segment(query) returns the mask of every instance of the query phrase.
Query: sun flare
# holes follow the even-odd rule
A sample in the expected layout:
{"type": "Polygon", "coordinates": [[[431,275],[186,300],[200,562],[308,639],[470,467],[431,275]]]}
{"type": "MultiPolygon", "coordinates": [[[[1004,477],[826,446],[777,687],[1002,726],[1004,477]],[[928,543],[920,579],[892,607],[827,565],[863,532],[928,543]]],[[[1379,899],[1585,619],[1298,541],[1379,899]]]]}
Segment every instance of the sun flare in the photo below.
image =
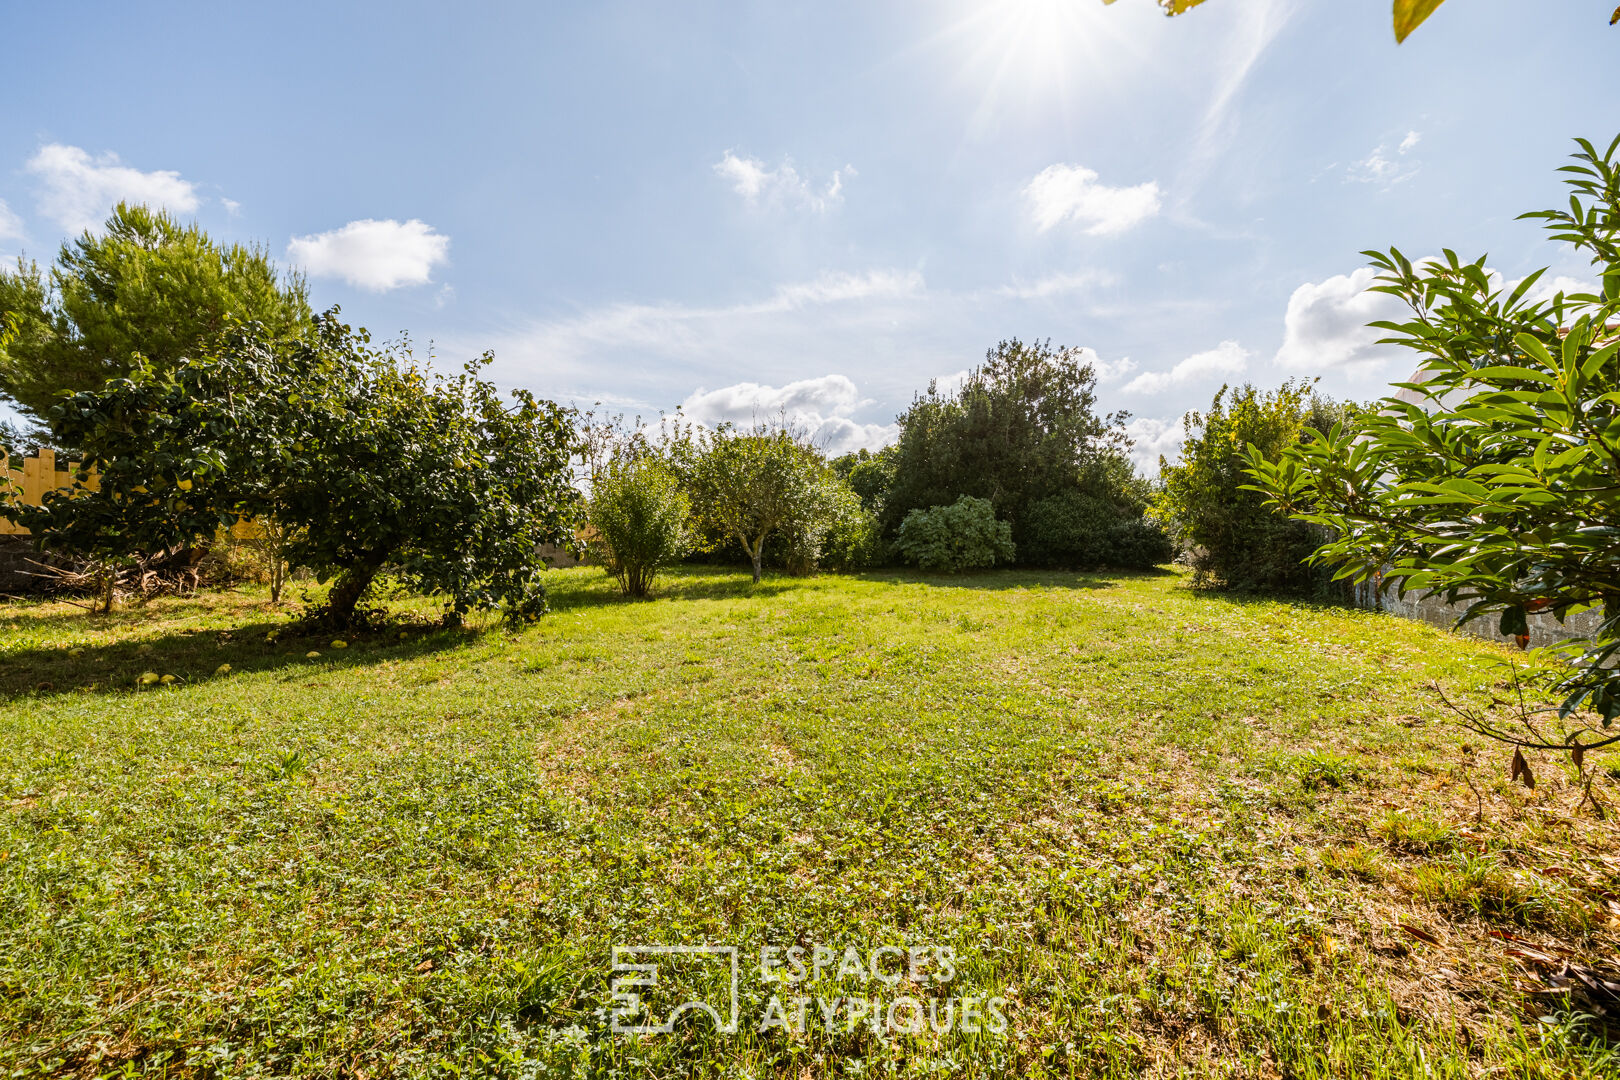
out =
{"type": "Polygon", "coordinates": [[[1122,54],[1134,51],[1134,43],[1120,32],[1119,21],[1097,0],[992,0],[959,7],[957,17],[932,39],[958,52],[960,77],[979,85],[985,112],[1010,99],[1026,103],[1039,99],[1056,99],[1066,104],[1079,89],[1115,68],[1122,54]]]}

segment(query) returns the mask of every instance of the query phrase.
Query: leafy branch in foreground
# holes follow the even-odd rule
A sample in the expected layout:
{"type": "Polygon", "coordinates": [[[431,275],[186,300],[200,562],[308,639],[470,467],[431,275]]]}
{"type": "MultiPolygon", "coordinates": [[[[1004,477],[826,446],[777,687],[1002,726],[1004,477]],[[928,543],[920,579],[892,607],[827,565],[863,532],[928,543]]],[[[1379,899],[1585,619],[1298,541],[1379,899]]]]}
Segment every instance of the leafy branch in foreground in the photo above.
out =
{"type": "MultiPolygon", "coordinates": [[[[1397,43],[1402,42],[1438,8],[1445,0],[1393,0],[1392,7],[1393,27],[1397,43]]],[[[1171,16],[1179,15],[1202,4],[1205,0],[1157,0],[1158,4],[1171,16]]],[[[1611,26],[1620,23],[1620,8],[1617,8],[1609,21],[1611,26]]],[[[1103,4],[1112,4],[1116,0],[1103,0],[1103,4]]]]}
{"type": "MultiPolygon", "coordinates": [[[[1427,19],[1445,0],[1393,0],[1392,9],[1393,25],[1397,43],[1403,42],[1407,36],[1427,19]]],[[[1155,0],[1168,16],[1179,15],[1202,4],[1205,0],[1155,0]]],[[[1103,0],[1103,4],[1112,4],[1116,0],[1103,0]]],[[[1616,11],[1616,18],[1620,20],[1620,11],[1616,11]]]]}
{"type": "Polygon", "coordinates": [[[1467,605],[1458,623],[1494,615],[1500,632],[1528,645],[1528,615],[1545,611],[1562,620],[1578,611],[1599,610],[1599,624],[1587,635],[1539,651],[1542,659],[1564,662],[1545,688],[1560,697],[1561,719],[1587,711],[1607,730],[1620,710],[1620,390],[1620,166],[1618,137],[1602,154],[1583,139],[1573,165],[1565,166],[1573,192],[1569,209],[1523,215],[1545,220],[1554,238],[1589,254],[1602,282],[1601,292],[1531,298],[1540,271],[1509,288],[1487,271],[1484,259],[1464,263],[1454,254],[1415,264],[1397,251],[1367,253],[1382,272],[1376,289],[1403,299],[1413,312],[1411,321],[1374,323],[1423,357],[1419,370],[1397,396],[1270,461],[1251,447],[1248,461],[1258,489],[1294,516],[1326,526],[1335,537],[1313,557],[1340,564],[1339,578],[1392,582],[1400,592],[1432,592],[1467,605]]]}
{"type": "Polygon", "coordinates": [[[1523,753],[1524,749],[1568,752],[1578,774],[1582,796],[1575,809],[1590,803],[1596,816],[1603,820],[1608,813],[1591,789],[1598,770],[1586,767],[1586,753],[1620,743],[1620,735],[1595,730],[1593,726],[1573,719],[1557,707],[1539,705],[1549,684],[1557,682],[1557,672],[1546,670],[1523,672],[1510,665],[1507,685],[1514,695],[1507,699],[1492,693],[1487,706],[1477,706],[1451,699],[1437,681],[1429,687],[1466,728],[1485,737],[1515,747],[1510,766],[1510,779],[1534,788],[1537,781],[1523,753]]]}

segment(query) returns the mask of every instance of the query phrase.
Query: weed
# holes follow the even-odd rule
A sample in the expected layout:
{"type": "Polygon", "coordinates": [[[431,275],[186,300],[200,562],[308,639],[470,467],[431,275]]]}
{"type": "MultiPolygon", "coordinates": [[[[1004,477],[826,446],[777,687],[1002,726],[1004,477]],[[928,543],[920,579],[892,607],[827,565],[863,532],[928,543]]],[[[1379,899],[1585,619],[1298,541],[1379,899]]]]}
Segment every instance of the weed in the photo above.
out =
{"type": "Polygon", "coordinates": [[[301,750],[279,752],[266,766],[266,771],[270,779],[279,781],[291,779],[307,771],[308,763],[301,750]]]}
{"type": "Polygon", "coordinates": [[[1292,763],[1302,789],[1308,792],[1316,792],[1325,788],[1338,789],[1359,778],[1359,773],[1352,759],[1346,756],[1319,750],[1313,750],[1294,759],[1292,763]]]}
{"type": "Polygon", "coordinates": [[[1381,821],[1374,824],[1373,831],[1394,851],[1417,855],[1433,855],[1451,851],[1456,846],[1457,838],[1452,828],[1434,816],[1397,809],[1388,812],[1381,821]]]}
{"type": "Polygon", "coordinates": [[[1332,872],[1367,882],[1380,881],[1384,875],[1377,853],[1364,845],[1353,844],[1345,847],[1327,849],[1322,852],[1321,862],[1332,872]]]}

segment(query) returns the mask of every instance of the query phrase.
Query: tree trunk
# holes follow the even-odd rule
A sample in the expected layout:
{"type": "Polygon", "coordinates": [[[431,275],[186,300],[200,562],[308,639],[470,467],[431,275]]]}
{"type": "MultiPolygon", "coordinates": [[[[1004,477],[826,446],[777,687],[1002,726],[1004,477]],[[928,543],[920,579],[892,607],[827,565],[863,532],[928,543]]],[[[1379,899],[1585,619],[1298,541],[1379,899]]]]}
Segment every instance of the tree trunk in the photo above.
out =
{"type": "Polygon", "coordinates": [[[334,584],[327,598],[325,620],[335,629],[346,629],[351,625],[357,604],[369,588],[377,572],[377,566],[365,565],[349,568],[334,584]]]}
{"type": "Polygon", "coordinates": [[[760,535],[756,541],[751,539],[739,529],[735,529],[733,534],[749,556],[752,564],[753,582],[757,584],[762,580],[762,558],[765,535],[760,535]]]}

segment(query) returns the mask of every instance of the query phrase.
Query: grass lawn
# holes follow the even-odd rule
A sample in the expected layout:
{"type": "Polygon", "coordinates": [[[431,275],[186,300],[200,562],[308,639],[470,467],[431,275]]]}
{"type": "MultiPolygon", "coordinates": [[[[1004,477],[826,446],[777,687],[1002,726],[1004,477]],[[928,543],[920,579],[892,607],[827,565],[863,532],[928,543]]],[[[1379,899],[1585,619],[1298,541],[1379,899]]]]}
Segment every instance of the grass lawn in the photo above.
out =
{"type": "MultiPolygon", "coordinates": [[[[664,579],[657,600],[626,603],[590,568],[551,574],[554,612],[528,630],[407,631],[349,642],[265,636],[290,618],[252,591],[169,600],[97,621],[62,603],[0,607],[0,1054],[7,1075],[502,1075],[810,1077],[912,1075],[1615,1076],[1620,1055],[1537,987],[1548,957],[1620,965],[1620,849],[1613,826],[1571,811],[1579,797],[1554,761],[1539,761],[1536,791],[1506,784],[1506,754],[1450,726],[1426,683],[1477,695],[1512,653],[1384,615],[1193,594],[1180,577],[1004,573],[950,580],[888,574],[750,583],[739,572],[691,568],[664,579]],[[701,945],[737,947],[740,1030],[729,1035],[690,1015],[664,1036],[614,1033],[613,945],[701,945]],[[804,980],[763,980],[761,947],[804,948],[804,980]],[[135,687],[142,671],[179,676],[174,686],[135,687]]],[[[725,1011],[727,959],[663,956],[659,985],[641,990],[654,1015],[694,993],[725,1011]]]]}

